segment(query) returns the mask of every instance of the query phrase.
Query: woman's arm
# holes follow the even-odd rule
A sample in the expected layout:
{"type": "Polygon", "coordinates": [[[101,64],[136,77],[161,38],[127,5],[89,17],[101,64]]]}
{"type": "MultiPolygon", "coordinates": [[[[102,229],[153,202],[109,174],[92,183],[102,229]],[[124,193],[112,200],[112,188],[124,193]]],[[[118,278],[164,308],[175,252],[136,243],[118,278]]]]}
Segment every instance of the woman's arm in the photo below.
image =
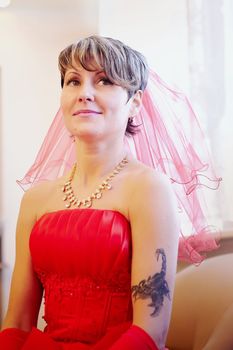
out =
{"type": "Polygon", "coordinates": [[[35,190],[26,192],[22,200],[17,224],[16,237],[16,256],[11,285],[9,301],[7,312],[1,329],[10,328],[18,328],[25,331],[31,330],[32,326],[36,326],[38,314],[41,302],[42,294],[42,287],[35,274],[32,267],[29,245],[29,238],[31,230],[36,220],[35,199],[35,190]]]}
{"type": "Polygon", "coordinates": [[[133,313],[133,324],[110,348],[110,350],[149,350],[164,349],[170,319],[173,293],[177,261],[179,230],[174,195],[171,189],[171,185],[166,177],[157,173],[153,170],[147,170],[143,173],[135,177],[129,209],[129,215],[132,233],[132,291],[133,313]]]}
{"type": "Polygon", "coordinates": [[[153,171],[147,171],[138,179],[130,208],[130,220],[132,229],[133,249],[132,274],[133,324],[139,326],[151,336],[160,350],[164,348],[170,320],[173,294],[177,262],[179,231],[177,216],[177,208],[174,195],[169,181],[165,176],[153,171]]]}
{"type": "Polygon", "coordinates": [[[233,320],[233,303],[227,310],[217,325],[214,331],[208,341],[203,350],[217,350],[221,349],[228,350],[232,350],[233,348],[233,334],[232,330],[233,320]]]}

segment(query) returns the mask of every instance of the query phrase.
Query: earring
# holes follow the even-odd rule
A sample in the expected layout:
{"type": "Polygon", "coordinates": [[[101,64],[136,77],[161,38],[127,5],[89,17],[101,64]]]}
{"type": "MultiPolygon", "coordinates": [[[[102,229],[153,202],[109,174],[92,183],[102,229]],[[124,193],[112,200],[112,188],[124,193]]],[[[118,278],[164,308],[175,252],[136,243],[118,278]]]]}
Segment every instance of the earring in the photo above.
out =
{"type": "Polygon", "coordinates": [[[69,135],[73,143],[74,141],[75,143],[75,136],[73,135],[69,135]]]}

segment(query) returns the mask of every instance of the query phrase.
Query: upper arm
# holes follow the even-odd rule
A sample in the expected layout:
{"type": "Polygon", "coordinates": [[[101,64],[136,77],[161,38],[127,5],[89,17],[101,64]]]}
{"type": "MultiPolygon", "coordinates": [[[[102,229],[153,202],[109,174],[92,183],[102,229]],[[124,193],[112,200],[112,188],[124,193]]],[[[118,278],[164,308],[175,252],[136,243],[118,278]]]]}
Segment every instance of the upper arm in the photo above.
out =
{"type": "Polygon", "coordinates": [[[42,296],[42,288],[33,270],[29,247],[29,239],[31,230],[36,220],[35,201],[35,191],[30,191],[24,194],[21,204],[17,223],[16,234],[16,253],[14,269],[12,277],[9,301],[7,313],[3,324],[3,328],[11,327],[15,327],[27,330],[36,325],[40,305],[42,296]]]}
{"type": "Polygon", "coordinates": [[[179,230],[175,198],[168,179],[163,175],[159,175],[153,171],[149,171],[142,176],[134,191],[134,197],[129,209],[132,234],[133,249],[132,264],[132,290],[133,312],[133,323],[145,329],[154,339],[158,346],[165,343],[168,328],[170,319],[171,307],[171,303],[173,292],[177,261],[179,230]]]}

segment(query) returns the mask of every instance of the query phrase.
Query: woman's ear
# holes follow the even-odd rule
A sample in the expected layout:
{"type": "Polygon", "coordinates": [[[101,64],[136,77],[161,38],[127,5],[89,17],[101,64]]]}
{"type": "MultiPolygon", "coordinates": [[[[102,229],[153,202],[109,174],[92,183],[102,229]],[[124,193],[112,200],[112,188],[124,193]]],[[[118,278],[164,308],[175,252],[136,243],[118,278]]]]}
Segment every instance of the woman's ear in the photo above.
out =
{"type": "Polygon", "coordinates": [[[139,111],[141,107],[142,103],[142,98],[143,94],[142,90],[137,90],[135,94],[132,96],[131,109],[130,114],[132,117],[136,115],[139,111]]]}

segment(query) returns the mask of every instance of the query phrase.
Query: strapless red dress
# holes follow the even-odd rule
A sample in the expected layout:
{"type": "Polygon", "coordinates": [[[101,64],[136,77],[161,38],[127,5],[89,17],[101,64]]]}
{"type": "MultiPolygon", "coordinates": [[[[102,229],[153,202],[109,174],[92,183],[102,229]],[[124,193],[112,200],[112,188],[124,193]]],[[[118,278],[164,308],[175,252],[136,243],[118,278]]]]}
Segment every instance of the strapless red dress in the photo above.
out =
{"type": "Polygon", "coordinates": [[[44,214],[35,224],[30,235],[30,248],[33,266],[36,273],[44,288],[44,318],[47,324],[43,333],[35,328],[30,332],[19,331],[14,336],[14,328],[9,338],[11,342],[5,350],[25,349],[30,350],[81,350],[94,349],[99,350],[110,349],[116,340],[130,328],[132,320],[131,285],[131,233],[129,221],[119,212],[111,210],[91,209],[74,209],[70,210],[66,209],[44,214]]]}

